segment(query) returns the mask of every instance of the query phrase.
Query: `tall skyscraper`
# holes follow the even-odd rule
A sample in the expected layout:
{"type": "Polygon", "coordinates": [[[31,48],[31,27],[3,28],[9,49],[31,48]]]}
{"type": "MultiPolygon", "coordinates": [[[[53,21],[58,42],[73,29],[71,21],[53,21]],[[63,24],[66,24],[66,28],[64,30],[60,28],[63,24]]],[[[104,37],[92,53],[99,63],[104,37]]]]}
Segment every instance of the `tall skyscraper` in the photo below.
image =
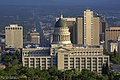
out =
{"type": "Polygon", "coordinates": [[[93,21],[93,29],[91,30],[94,30],[90,33],[93,35],[93,41],[92,45],[100,45],[100,16],[94,16],[93,21]]]}
{"type": "Polygon", "coordinates": [[[99,30],[100,22],[99,24],[100,20],[99,17],[94,17],[93,15],[93,11],[89,10],[85,10],[87,11],[84,11],[84,44],[89,45],[99,45],[99,30]]]}
{"type": "Polygon", "coordinates": [[[17,48],[23,48],[23,27],[21,26],[16,25],[18,24],[12,24],[10,25],[5,27],[5,37],[6,43],[5,41],[6,45],[7,46],[17,48]]]}
{"type": "Polygon", "coordinates": [[[84,44],[91,45],[92,45],[93,41],[93,37],[92,33],[93,29],[93,11],[87,10],[85,11],[84,12],[84,44]]]}
{"type": "Polygon", "coordinates": [[[76,28],[74,32],[76,33],[76,44],[83,44],[83,35],[84,37],[83,32],[84,32],[83,29],[84,31],[83,26],[83,18],[82,17],[78,17],[77,19],[76,17],[76,28]]]}

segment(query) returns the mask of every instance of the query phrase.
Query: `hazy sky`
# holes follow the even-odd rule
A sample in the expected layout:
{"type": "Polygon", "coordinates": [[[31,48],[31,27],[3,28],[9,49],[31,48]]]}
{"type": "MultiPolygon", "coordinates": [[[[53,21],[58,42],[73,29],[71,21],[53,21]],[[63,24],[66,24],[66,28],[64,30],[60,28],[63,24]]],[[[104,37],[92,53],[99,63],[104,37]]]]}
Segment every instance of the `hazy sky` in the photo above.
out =
{"type": "Polygon", "coordinates": [[[120,0],[0,0],[0,5],[100,5],[103,6],[101,5],[112,6],[119,6],[120,4],[120,0]]]}

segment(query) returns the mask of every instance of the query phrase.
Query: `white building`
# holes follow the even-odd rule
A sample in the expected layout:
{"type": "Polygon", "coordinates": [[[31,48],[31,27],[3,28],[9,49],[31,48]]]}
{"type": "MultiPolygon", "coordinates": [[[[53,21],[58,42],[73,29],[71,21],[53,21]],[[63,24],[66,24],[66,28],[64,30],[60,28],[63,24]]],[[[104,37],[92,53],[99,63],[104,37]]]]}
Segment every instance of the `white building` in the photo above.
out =
{"type": "Polygon", "coordinates": [[[23,48],[23,27],[21,26],[16,25],[18,24],[12,24],[10,25],[5,27],[5,42],[6,46],[17,48],[23,48]]]}

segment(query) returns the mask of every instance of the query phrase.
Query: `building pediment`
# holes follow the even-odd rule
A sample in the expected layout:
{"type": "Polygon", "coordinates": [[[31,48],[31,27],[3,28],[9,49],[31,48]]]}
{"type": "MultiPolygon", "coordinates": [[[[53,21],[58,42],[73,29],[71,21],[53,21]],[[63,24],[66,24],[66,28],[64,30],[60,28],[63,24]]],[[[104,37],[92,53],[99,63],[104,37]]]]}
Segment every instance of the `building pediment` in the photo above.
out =
{"type": "Polygon", "coordinates": [[[65,47],[59,47],[58,46],[57,51],[70,51],[70,49],[65,47]]]}

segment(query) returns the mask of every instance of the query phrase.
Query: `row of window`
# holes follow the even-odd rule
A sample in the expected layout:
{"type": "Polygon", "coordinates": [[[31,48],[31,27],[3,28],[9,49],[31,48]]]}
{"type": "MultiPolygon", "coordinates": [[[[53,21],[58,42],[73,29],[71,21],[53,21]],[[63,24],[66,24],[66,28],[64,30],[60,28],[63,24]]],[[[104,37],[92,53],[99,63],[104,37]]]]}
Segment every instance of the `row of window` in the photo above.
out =
{"type": "MultiPolygon", "coordinates": [[[[46,64],[44,64],[44,63],[40,66],[40,62],[38,65],[38,63],[34,64],[35,63],[30,63],[30,66],[29,65],[28,63],[25,63],[26,68],[27,67],[33,67],[33,69],[36,64],[36,68],[37,67],[41,67],[46,68],[46,64]]],[[[47,63],[47,67],[51,67],[51,66],[50,62],[48,65],[47,63]]]]}
{"type": "Polygon", "coordinates": [[[4,28],[7,30],[22,30],[22,28],[4,28]]]}

